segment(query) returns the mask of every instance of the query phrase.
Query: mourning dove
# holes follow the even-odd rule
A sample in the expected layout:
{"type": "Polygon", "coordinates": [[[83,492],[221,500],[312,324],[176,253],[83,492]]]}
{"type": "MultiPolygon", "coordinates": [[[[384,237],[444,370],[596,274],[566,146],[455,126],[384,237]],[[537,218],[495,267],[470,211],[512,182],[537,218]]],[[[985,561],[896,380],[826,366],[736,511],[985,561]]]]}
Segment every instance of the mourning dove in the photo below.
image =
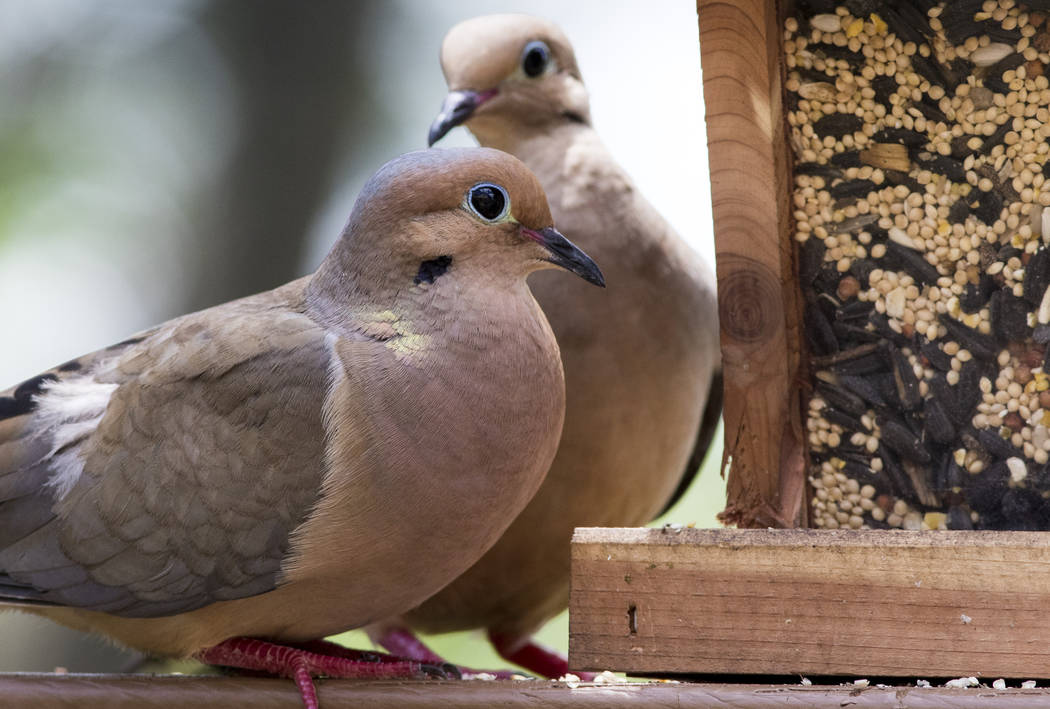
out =
{"type": "Polygon", "coordinates": [[[0,394],[0,604],[104,635],[144,651],[295,676],[309,706],[317,706],[309,675],[377,676],[418,672],[418,663],[340,661],[301,649],[340,652],[320,642],[291,649],[248,638],[299,644],[410,609],[467,569],[497,538],[534,493],[553,459],[563,420],[564,383],[555,337],[524,281],[529,272],[557,265],[601,286],[599,267],[555,230],[541,186],[521,161],[495,150],[478,148],[410,153],[383,166],[365,186],[340,239],[315,274],[270,291],[169,321],[115,345],[69,362],[0,394]]]}
{"type": "MultiPolygon", "coordinates": [[[[455,125],[465,124],[481,144],[511,152],[531,168],[543,183],[559,227],[603,264],[610,286],[600,297],[572,284],[538,276],[529,279],[559,341],[566,373],[567,405],[563,436],[553,466],[535,498],[491,550],[464,575],[403,619],[416,629],[432,633],[484,627],[502,657],[543,675],[556,678],[568,669],[565,661],[528,641],[529,635],[568,605],[569,541],[576,526],[636,526],[650,521],[685,489],[708,446],[721,412],[719,333],[713,273],[650,205],[605,148],[591,125],[588,97],[569,41],[554,23],[524,15],[494,15],[468,20],[450,29],[441,48],[441,62],[450,92],[428,135],[431,145],[455,125]]],[[[433,657],[395,618],[368,629],[374,642],[405,653],[433,657]]]]}

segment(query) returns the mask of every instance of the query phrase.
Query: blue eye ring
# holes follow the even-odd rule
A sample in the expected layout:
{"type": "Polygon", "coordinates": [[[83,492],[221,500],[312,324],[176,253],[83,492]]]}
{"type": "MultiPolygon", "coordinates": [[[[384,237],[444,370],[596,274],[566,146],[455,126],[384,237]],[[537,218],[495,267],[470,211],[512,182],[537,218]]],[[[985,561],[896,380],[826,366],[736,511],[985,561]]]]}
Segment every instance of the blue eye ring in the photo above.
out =
{"type": "Polygon", "coordinates": [[[541,76],[546,72],[551,60],[551,52],[549,46],[544,42],[540,40],[533,40],[526,44],[522,52],[521,65],[523,71],[528,78],[535,78],[541,76]]]}
{"type": "Polygon", "coordinates": [[[480,182],[471,187],[465,198],[465,204],[470,211],[486,222],[493,223],[503,220],[509,212],[510,206],[510,197],[502,186],[489,182],[480,182]]]}

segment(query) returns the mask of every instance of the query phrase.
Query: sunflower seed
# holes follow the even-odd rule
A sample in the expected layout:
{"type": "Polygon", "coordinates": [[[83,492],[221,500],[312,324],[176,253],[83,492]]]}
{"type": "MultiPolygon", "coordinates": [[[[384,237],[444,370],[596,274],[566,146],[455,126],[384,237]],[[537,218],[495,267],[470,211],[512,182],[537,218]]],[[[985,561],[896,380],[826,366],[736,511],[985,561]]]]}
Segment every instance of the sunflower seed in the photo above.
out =
{"type": "Polygon", "coordinates": [[[827,403],[858,418],[866,413],[868,407],[860,397],[846,390],[828,382],[818,382],[816,389],[827,403]]]}
{"type": "Polygon", "coordinates": [[[856,132],[861,130],[863,126],[863,119],[857,116],[847,114],[837,113],[824,116],[813,123],[813,129],[817,134],[837,137],[856,132]]]}
{"type": "Polygon", "coordinates": [[[911,410],[915,409],[921,404],[922,400],[919,390],[919,384],[909,361],[898,348],[888,343],[886,349],[894,377],[898,397],[905,409],[911,410]]]}
{"type": "Polygon", "coordinates": [[[948,372],[951,368],[951,357],[944,352],[937,344],[932,342],[924,345],[920,351],[921,356],[933,367],[943,372],[948,372]]]}
{"type": "Polygon", "coordinates": [[[998,353],[998,349],[993,338],[961,323],[950,316],[941,314],[939,320],[946,328],[951,336],[962,346],[967,349],[976,357],[987,360],[995,359],[998,353]]]}
{"type": "Polygon", "coordinates": [[[1004,460],[1011,457],[1018,457],[1023,455],[1023,453],[997,433],[987,429],[978,429],[976,437],[980,445],[990,454],[999,459],[1004,460]]]}
{"type": "Polygon", "coordinates": [[[1023,296],[1028,303],[1033,306],[1039,305],[1044,298],[1047,286],[1050,286],[1050,248],[1041,248],[1034,253],[1026,266],[1023,279],[1023,296]]]}
{"type": "Polygon", "coordinates": [[[1014,53],[1014,48],[1009,45],[1001,43],[992,43],[986,46],[980,47],[970,54],[970,58],[977,67],[991,67],[1001,60],[1014,53]]]}
{"type": "Polygon", "coordinates": [[[1016,296],[1011,292],[1004,290],[999,292],[998,305],[998,312],[993,318],[993,325],[998,335],[1008,342],[1020,342],[1028,336],[1030,331],[1028,324],[1029,307],[1025,300],[1016,296]]]}
{"type": "Polygon", "coordinates": [[[804,310],[804,329],[810,345],[815,353],[819,355],[828,355],[838,351],[839,347],[833,328],[821,309],[816,303],[809,303],[804,310]]]}
{"type": "Polygon", "coordinates": [[[881,440],[885,445],[903,458],[919,463],[929,463],[931,459],[930,455],[919,438],[912,433],[907,427],[891,419],[882,418],[879,422],[881,440]]]}
{"type": "Polygon", "coordinates": [[[915,251],[891,241],[886,244],[886,261],[911,275],[917,282],[923,285],[935,284],[940,276],[936,268],[915,251]]]}
{"type": "Polygon", "coordinates": [[[809,20],[811,26],[824,32],[831,33],[838,32],[841,28],[841,22],[837,14],[829,13],[827,14],[819,14],[812,16],[809,20]]]}
{"type": "Polygon", "coordinates": [[[874,384],[864,377],[860,376],[846,375],[839,375],[839,384],[854,393],[873,406],[878,407],[882,407],[886,406],[886,402],[879,390],[878,386],[874,384]]]}
{"type": "Polygon", "coordinates": [[[954,441],[956,432],[944,408],[936,399],[930,398],[925,401],[924,408],[925,431],[933,441],[947,446],[954,441]]]}
{"type": "Polygon", "coordinates": [[[973,524],[970,518],[970,514],[960,505],[952,505],[949,509],[948,513],[947,528],[951,530],[973,530],[973,524]]]}

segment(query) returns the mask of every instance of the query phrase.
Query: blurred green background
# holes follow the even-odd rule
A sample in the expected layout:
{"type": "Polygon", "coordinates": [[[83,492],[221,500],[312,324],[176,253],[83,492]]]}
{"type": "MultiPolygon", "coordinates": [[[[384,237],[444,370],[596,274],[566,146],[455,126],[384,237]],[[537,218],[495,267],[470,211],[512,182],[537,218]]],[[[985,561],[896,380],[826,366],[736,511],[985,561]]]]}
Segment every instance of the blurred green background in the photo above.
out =
{"type": "MultiPolygon", "coordinates": [[[[714,263],[695,8],[692,0],[604,1],[406,0],[253,0],[0,0],[0,379],[1,388],[168,318],[274,286],[311,271],[337,237],[360,186],[380,164],[400,153],[425,147],[426,130],[446,92],[437,57],[444,32],[459,20],[489,12],[528,12],[556,20],[572,39],[591,95],[595,126],[640,188],[693,246],[714,263]]],[[[0,613],[0,670],[112,671],[140,666],[141,657],[28,616],[0,613]]],[[[724,499],[719,449],[711,452],[698,483],[664,520],[714,527],[724,499]]],[[[432,639],[432,645],[456,662],[481,667],[502,667],[480,635],[467,633],[432,639]]],[[[568,641],[565,615],[545,627],[540,640],[564,650],[568,641]]],[[[458,128],[441,145],[472,145],[470,135],[458,128]]],[[[367,647],[362,634],[350,633],[345,640],[367,647]]]]}

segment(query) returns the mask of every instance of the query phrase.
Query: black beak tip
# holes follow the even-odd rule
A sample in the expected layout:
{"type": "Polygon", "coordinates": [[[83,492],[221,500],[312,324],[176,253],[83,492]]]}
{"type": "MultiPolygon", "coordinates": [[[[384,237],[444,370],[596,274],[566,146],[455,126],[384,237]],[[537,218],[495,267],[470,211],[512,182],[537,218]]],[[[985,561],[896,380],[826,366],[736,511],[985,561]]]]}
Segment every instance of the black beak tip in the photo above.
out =
{"type": "Polygon", "coordinates": [[[437,120],[429,127],[427,143],[430,148],[438,141],[447,134],[450,128],[443,125],[441,120],[437,120]]]}
{"type": "Polygon", "coordinates": [[[477,92],[469,90],[456,90],[448,94],[437,116],[432,123],[428,132],[428,147],[432,147],[436,142],[442,138],[453,128],[462,124],[470,118],[474,111],[484,99],[477,92]]]}
{"type": "Polygon", "coordinates": [[[573,269],[572,272],[579,276],[584,280],[600,288],[606,288],[606,283],[603,274],[598,266],[592,260],[578,269],[573,269]]]}
{"type": "Polygon", "coordinates": [[[554,228],[549,227],[539,231],[538,235],[543,245],[550,253],[549,261],[575,274],[591,284],[604,288],[605,284],[604,276],[596,263],[585,253],[554,228]]]}

